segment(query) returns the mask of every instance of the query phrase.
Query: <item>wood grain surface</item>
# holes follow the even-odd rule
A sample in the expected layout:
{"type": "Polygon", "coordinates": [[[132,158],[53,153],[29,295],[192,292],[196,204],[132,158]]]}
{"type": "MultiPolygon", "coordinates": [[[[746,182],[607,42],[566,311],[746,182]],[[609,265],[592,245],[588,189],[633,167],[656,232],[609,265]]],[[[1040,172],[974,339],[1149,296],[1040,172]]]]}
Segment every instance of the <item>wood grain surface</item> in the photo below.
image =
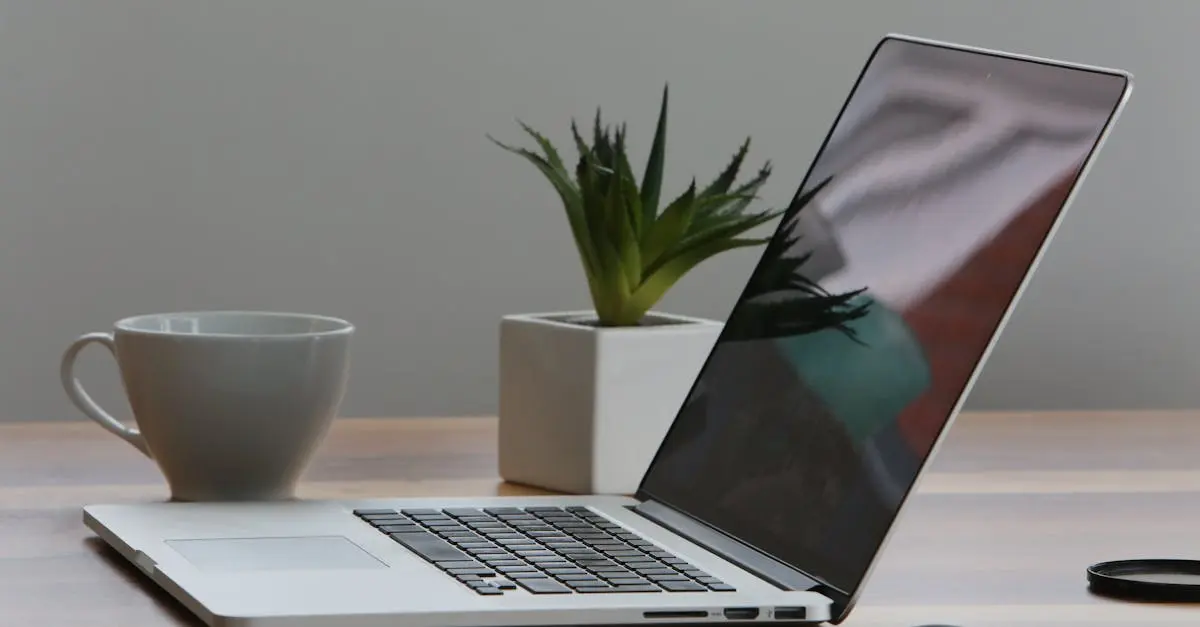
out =
{"type": "MultiPolygon", "coordinates": [[[[1200,607],[1116,602],[1092,596],[1086,589],[1085,566],[1098,561],[1136,557],[1200,557],[1200,413],[1101,413],[968,414],[960,418],[898,526],[860,604],[846,625],[883,627],[939,623],[985,627],[1032,625],[1054,627],[1200,625],[1200,607]]],[[[0,627],[47,626],[147,627],[201,624],[93,537],[79,519],[82,504],[162,500],[168,495],[153,463],[90,422],[0,425],[0,627]]],[[[340,419],[307,474],[300,494],[307,498],[527,494],[539,491],[503,483],[496,477],[495,420],[488,418],[444,418],[436,419],[340,419]]]]}

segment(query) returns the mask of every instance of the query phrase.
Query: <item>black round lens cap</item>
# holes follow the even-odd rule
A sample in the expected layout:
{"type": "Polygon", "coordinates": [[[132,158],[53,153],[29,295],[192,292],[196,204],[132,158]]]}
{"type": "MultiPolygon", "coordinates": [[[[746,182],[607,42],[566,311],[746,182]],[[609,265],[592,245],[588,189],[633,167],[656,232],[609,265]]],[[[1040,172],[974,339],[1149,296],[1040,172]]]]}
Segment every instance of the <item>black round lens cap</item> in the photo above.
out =
{"type": "Polygon", "coordinates": [[[1100,595],[1134,601],[1178,602],[1200,602],[1200,560],[1170,559],[1137,559],[1102,562],[1092,565],[1087,570],[1089,589],[1100,595]]]}

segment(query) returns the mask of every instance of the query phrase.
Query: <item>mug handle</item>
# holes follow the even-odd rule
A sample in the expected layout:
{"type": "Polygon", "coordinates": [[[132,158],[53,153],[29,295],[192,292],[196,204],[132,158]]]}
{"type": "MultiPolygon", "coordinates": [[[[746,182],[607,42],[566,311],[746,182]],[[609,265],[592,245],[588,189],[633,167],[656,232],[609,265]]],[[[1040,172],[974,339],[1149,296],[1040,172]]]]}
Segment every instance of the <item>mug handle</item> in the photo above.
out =
{"type": "Polygon", "coordinates": [[[101,344],[116,358],[116,351],[114,339],[111,333],[98,332],[82,335],[69,345],[62,357],[60,369],[61,382],[68,397],[77,408],[102,427],[132,445],[148,457],[152,457],[145,440],[138,429],[126,426],[103,410],[87,393],[78,379],[74,376],[74,369],[77,358],[82,349],[92,343],[101,344]]]}

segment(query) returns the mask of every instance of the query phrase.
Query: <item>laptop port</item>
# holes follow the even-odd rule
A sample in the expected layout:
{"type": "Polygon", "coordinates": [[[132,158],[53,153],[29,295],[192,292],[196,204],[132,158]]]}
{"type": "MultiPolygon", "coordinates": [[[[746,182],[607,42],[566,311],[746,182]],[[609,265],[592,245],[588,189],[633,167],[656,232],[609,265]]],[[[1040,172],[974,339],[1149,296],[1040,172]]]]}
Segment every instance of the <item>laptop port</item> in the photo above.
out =
{"type": "Polygon", "coordinates": [[[723,613],[725,618],[731,620],[752,620],[758,617],[759,613],[759,608],[747,607],[745,608],[725,608],[723,613]]]}
{"type": "Polygon", "coordinates": [[[802,607],[778,607],[774,609],[774,618],[777,620],[806,620],[806,609],[802,607]]]}
{"type": "Polygon", "coordinates": [[[671,619],[694,618],[706,618],[709,612],[702,610],[665,610],[663,611],[645,611],[643,614],[644,618],[651,619],[671,619]]]}

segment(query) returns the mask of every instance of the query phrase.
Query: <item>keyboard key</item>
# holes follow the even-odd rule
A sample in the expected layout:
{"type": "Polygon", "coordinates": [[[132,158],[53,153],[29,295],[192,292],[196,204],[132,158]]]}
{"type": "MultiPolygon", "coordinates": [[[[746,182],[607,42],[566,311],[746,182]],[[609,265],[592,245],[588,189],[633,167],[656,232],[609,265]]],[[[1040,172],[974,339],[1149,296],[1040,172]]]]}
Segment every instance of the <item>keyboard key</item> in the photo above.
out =
{"type": "Polygon", "coordinates": [[[503,595],[503,591],[494,587],[488,586],[486,587],[478,587],[474,588],[476,592],[481,595],[493,595],[491,596],[499,595],[503,595]]]}
{"type": "Polygon", "coordinates": [[[561,507],[545,506],[524,507],[525,512],[537,514],[538,513],[564,513],[564,511],[561,507]]]}
{"type": "Polygon", "coordinates": [[[708,585],[709,584],[717,584],[722,583],[718,578],[710,576],[703,577],[698,577],[696,578],[700,583],[708,585]]]}
{"type": "Polygon", "coordinates": [[[390,514],[368,515],[360,517],[364,520],[374,525],[389,524],[415,524],[412,520],[397,513],[390,514]]]}
{"type": "Polygon", "coordinates": [[[502,515],[495,517],[498,519],[510,525],[523,522],[540,522],[540,519],[528,514],[515,514],[513,515],[502,515]]]}
{"type": "Polygon", "coordinates": [[[660,592],[660,588],[653,585],[645,584],[640,585],[623,585],[614,587],[612,591],[624,593],[641,593],[660,592]]]}
{"type": "Polygon", "coordinates": [[[476,549],[481,550],[499,550],[500,548],[495,544],[484,541],[478,542],[464,542],[457,545],[461,548],[468,550],[476,549]]]}
{"type": "Polygon", "coordinates": [[[539,548],[534,549],[516,548],[512,552],[524,558],[545,557],[553,557],[557,555],[554,552],[539,548]]]}
{"type": "Polygon", "coordinates": [[[390,534],[391,538],[425,559],[432,562],[447,561],[470,561],[471,559],[467,554],[429,532],[407,532],[390,534]]]}
{"type": "Polygon", "coordinates": [[[492,569],[484,567],[474,567],[472,568],[454,568],[446,569],[446,572],[452,575],[473,575],[481,577],[493,577],[496,573],[492,569]]]}
{"type": "Polygon", "coordinates": [[[710,575],[706,572],[698,569],[692,568],[682,570],[683,574],[687,575],[694,578],[705,577],[710,575]]]}
{"type": "Polygon", "coordinates": [[[596,561],[600,560],[604,561],[608,561],[603,554],[593,551],[560,551],[563,556],[573,560],[591,560],[596,561]]]}
{"type": "Polygon", "coordinates": [[[482,564],[472,560],[458,560],[456,561],[440,561],[435,563],[439,568],[446,569],[468,569],[481,568],[482,564]]]}
{"type": "Polygon", "coordinates": [[[525,564],[522,560],[511,559],[505,557],[501,558],[483,558],[482,561],[492,567],[496,568],[504,566],[525,566],[525,564]]]}
{"type": "Polygon", "coordinates": [[[546,574],[531,570],[528,572],[516,572],[509,570],[511,571],[502,571],[506,577],[513,580],[524,579],[546,579],[546,574]]]}
{"type": "Polygon", "coordinates": [[[499,580],[491,584],[498,589],[505,590],[516,589],[516,584],[510,581],[499,580]]]}
{"type": "Polygon", "coordinates": [[[407,524],[401,525],[393,524],[391,525],[384,525],[377,527],[381,532],[386,533],[420,532],[422,530],[420,526],[413,524],[407,524]]]}
{"type": "Polygon", "coordinates": [[[546,556],[522,556],[529,561],[536,564],[557,564],[570,565],[570,563],[566,561],[561,557],[556,555],[551,554],[546,556]]]}
{"type": "Polygon", "coordinates": [[[497,507],[495,508],[485,508],[483,511],[488,514],[496,516],[496,515],[513,514],[518,514],[523,513],[521,509],[513,507],[497,507]]]}
{"type": "Polygon", "coordinates": [[[615,586],[634,585],[649,585],[649,582],[644,579],[635,577],[628,577],[610,578],[604,577],[610,584],[615,586]]]}
{"type": "Polygon", "coordinates": [[[721,592],[732,592],[737,590],[733,586],[723,583],[719,583],[717,584],[710,584],[707,586],[709,590],[721,592]]]}
{"type": "Polygon", "coordinates": [[[511,575],[519,573],[535,573],[539,571],[530,566],[524,565],[519,566],[493,566],[499,572],[506,575],[511,575]]]}
{"type": "Polygon", "coordinates": [[[652,574],[647,577],[655,583],[685,581],[689,581],[688,577],[678,574],[660,574],[656,575],[652,574]]]}
{"type": "Polygon", "coordinates": [[[572,590],[558,582],[548,578],[542,578],[536,579],[530,578],[528,579],[515,579],[517,584],[528,591],[534,594],[561,594],[568,593],[572,590]]]}
{"type": "Polygon", "coordinates": [[[669,591],[676,592],[701,591],[707,590],[706,586],[690,581],[683,582],[663,582],[658,585],[669,591]]]}
{"type": "Polygon", "coordinates": [[[603,568],[608,567],[619,568],[619,566],[613,562],[605,559],[585,559],[579,560],[578,558],[575,562],[580,565],[589,568],[603,568]]]}
{"type": "Polygon", "coordinates": [[[576,580],[566,581],[565,584],[575,590],[601,588],[611,588],[608,584],[598,580],[590,580],[592,581],[582,580],[576,580]]]}
{"type": "Polygon", "coordinates": [[[512,541],[512,539],[518,539],[518,541],[529,542],[529,538],[524,537],[519,533],[515,533],[507,530],[501,531],[484,530],[480,533],[493,541],[512,541]]]}
{"type": "Polygon", "coordinates": [[[456,523],[439,523],[424,525],[429,529],[439,533],[461,531],[463,532],[468,531],[468,528],[456,523]]]}
{"type": "Polygon", "coordinates": [[[652,569],[646,568],[635,568],[634,570],[643,575],[648,576],[668,575],[667,576],[678,574],[674,570],[666,568],[656,568],[652,569]]]}

